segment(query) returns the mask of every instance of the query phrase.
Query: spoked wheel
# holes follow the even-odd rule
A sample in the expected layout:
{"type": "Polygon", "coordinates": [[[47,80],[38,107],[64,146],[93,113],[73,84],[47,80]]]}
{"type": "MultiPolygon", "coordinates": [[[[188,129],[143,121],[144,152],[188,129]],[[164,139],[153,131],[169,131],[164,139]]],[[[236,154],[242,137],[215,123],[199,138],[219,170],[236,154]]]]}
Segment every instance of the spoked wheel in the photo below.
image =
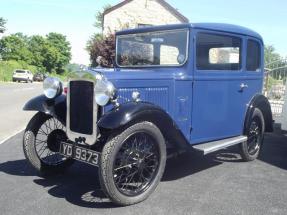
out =
{"type": "Polygon", "coordinates": [[[243,160],[247,161],[251,161],[257,158],[259,154],[263,141],[264,137],[264,133],[265,127],[263,114],[262,113],[259,109],[255,108],[247,131],[246,132],[247,137],[247,141],[241,144],[241,152],[243,160]]]}
{"type": "Polygon", "coordinates": [[[261,124],[258,119],[259,118],[255,118],[251,123],[249,132],[248,137],[247,145],[248,149],[248,153],[251,155],[253,155],[257,153],[259,151],[261,142],[262,135],[262,129],[261,124]]]}
{"type": "Polygon", "coordinates": [[[43,113],[37,113],[31,120],[28,125],[26,129],[24,134],[23,145],[24,153],[27,159],[31,165],[42,173],[51,173],[60,171],[71,165],[73,161],[60,154],[59,155],[60,145],[60,141],[66,141],[67,139],[65,126],[59,121],[51,116],[47,115],[43,113]]]}
{"type": "Polygon", "coordinates": [[[147,133],[143,132],[137,132],[128,137],[124,142],[120,150],[117,154],[114,164],[113,170],[114,174],[114,180],[117,187],[119,191],[126,195],[130,196],[134,196],[138,195],[148,188],[156,174],[158,169],[160,160],[159,159],[160,156],[158,147],[154,140],[152,136],[147,133]]]}
{"type": "Polygon", "coordinates": [[[164,139],[159,129],[153,124],[149,122],[143,122],[134,125],[128,128],[120,134],[111,139],[104,147],[101,158],[100,175],[100,179],[102,187],[105,192],[111,199],[114,203],[121,205],[128,205],[140,202],[147,198],[154,190],[158,184],[162,176],[165,167],[166,157],[166,151],[164,139]]]}

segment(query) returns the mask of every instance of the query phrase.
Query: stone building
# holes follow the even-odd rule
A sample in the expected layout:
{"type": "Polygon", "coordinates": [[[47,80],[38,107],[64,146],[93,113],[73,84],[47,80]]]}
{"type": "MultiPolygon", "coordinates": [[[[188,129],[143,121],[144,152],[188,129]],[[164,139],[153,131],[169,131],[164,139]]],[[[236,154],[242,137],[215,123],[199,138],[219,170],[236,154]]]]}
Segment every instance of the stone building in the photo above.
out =
{"type": "Polygon", "coordinates": [[[106,35],[122,29],[142,27],[146,26],[159,25],[171,24],[186,23],[190,21],[164,0],[124,0],[118,4],[106,10],[103,15],[103,34],[106,35]]]}

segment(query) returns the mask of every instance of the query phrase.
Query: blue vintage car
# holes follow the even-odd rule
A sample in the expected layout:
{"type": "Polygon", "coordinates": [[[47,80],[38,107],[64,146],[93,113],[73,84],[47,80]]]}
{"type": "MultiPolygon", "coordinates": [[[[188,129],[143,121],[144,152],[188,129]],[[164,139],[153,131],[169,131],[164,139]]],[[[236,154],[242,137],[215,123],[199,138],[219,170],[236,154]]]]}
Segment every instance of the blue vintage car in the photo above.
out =
{"type": "Polygon", "coordinates": [[[154,191],[162,177],[169,151],[180,152],[192,149],[204,155],[233,145],[239,144],[243,160],[248,161],[256,159],[262,146],[264,132],[272,132],[272,116],[269,102],[262,94],[264,65],[263,40],[259,34],[246,28],[227,24],[186,24],[151,27],[120,31],[116,33],[116,52],[115,67],[111,69],[90,69],[71,74],[64,94],[62,83],[56,78],[46,78],[44,82],[44,94],[32,99],[25,105],[24,110],[39,111],[29,123],[24,134],[23,148],[27,159],[41,173],[53,173],[66,168],[76,159],[98,167],[100,182],[103,190],[112,201],[121,205],[130,205],[144,200],[154,191]]]}

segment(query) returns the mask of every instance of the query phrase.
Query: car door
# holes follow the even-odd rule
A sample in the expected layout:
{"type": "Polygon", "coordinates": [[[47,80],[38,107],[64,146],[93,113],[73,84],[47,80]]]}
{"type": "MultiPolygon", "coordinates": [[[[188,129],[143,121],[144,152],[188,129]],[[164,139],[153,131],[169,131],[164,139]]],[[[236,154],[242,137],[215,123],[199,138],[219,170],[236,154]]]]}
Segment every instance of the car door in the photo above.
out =
{"type": "Polygon", "coordinates": [[[195,57],[192,112],[192,123],[191,142],[192,144],[216,140],[239,135],[242,133],[242,127],[246,108],[243,102],[244,80],[244,75],[242,68],[243,38],[237,35],[211,31],[200,31],[196,33],[195,46],[195,57]]]}
{"type": "Polygon", "coordinates": [[[245,104],[248,104],[254,96],[255,95],[259,93],[262,93],[263,84],[264,72],[264,68],[263,64],[264,60],[263,49],[262,50],[263,45],[262,41],[255,38],[249,37],[247,37],[245,45],[246,49],[246,65],[244,70],[245,74],[245,78],[244,83],[246,87],[244,90],[244,95],[243,99],[245,104]]]}

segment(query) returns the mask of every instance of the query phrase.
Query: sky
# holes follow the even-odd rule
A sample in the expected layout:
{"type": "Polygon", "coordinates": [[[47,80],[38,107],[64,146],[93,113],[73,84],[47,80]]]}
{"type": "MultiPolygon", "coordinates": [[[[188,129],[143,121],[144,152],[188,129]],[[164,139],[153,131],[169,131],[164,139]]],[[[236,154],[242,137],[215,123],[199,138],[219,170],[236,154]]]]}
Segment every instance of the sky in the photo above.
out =
{"type": "MultiPolygon", "coordinates": [[[[93,26],[96,12],[102,9],[104,5],[109,4],[114,5],[120,2],[120,0],[0,0],[0,16],[7,20],[7,30],[3,36],[13,33],[21,32],[29,36],[37,34],[44,36],[50,32],[56,32],[61,33],[67,36],[67,40],[71,43],[72,51],[72,59],[70,63],[89,64],[89,55],[85,49],[86,43],[92,34],[100,31],[93,26]]],[[[287,57],[287,0],[228,0],[168,0],[166,1],[176,8],[192,22],[215,22],[235,24],[250,28],[261,34],[264,40],[265,44],[274,46],[277,52],[287,57]]]]}

